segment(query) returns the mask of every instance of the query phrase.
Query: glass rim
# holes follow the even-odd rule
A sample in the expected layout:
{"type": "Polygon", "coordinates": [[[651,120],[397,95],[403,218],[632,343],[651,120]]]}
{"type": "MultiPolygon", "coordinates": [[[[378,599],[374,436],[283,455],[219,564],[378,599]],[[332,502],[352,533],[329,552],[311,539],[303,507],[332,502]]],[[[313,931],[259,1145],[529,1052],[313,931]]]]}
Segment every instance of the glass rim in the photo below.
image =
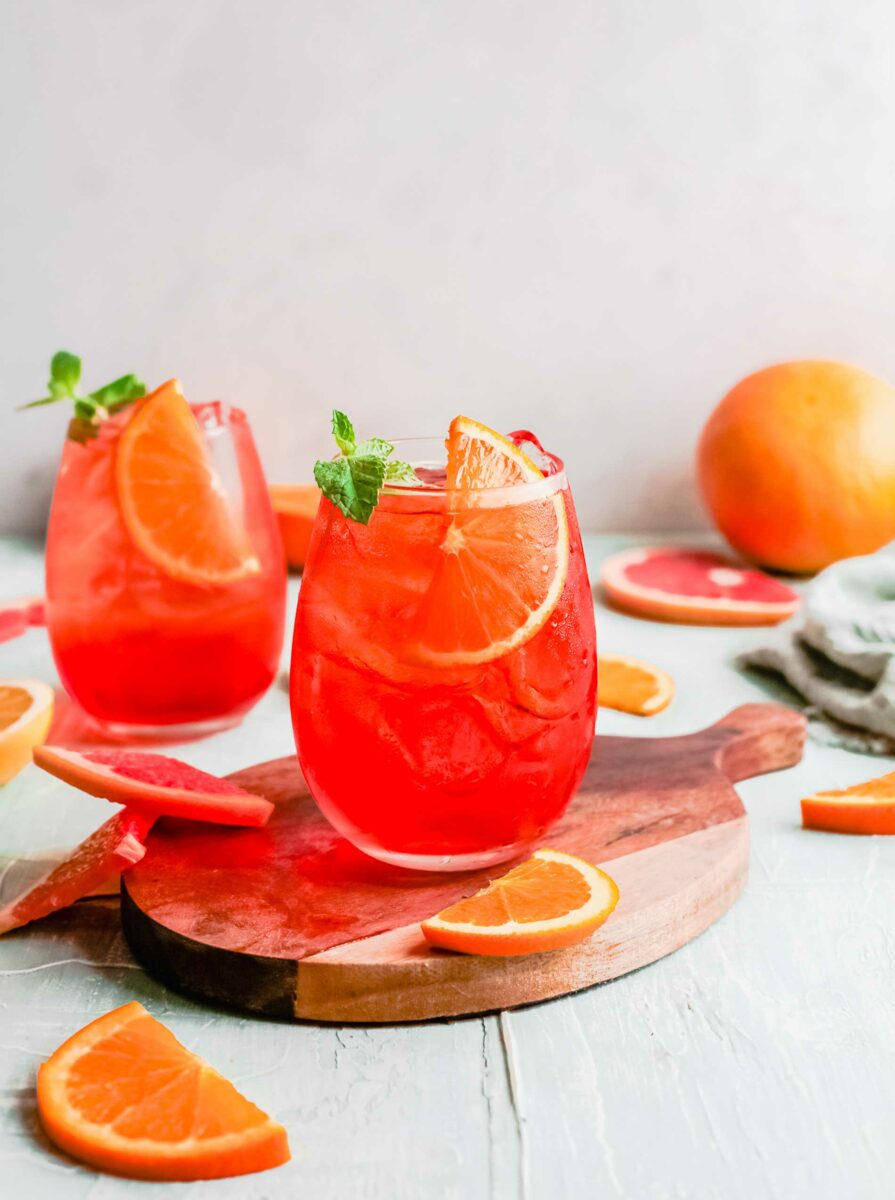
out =
{"type": "MultiPolygon", "coordinates": [[[[543,498],[565,489],[568,485],[564,461],[558,456],[545,451],[545,466],[548,456],[554,471],[540,479],[520,483],[470,490],[479,506],[494,506],[498,503],[519,504],[543,498]],[[486,500],[490,503],[482,504],[486,500]]],[[[408,437],[388,439],[395,448],[395,459],[408,461],[416,467],[444,468],[446,459],[444,437],[429,436],[416,438],[408,437]],[[412,446],[438,448],[441,454],[422,458],[400,453],[402,447],[406,448],[412,446]]],[[[455,493],[458,489],[450,489],[445,486],[428,484],[403,486],[397,483],[386,483],[381,492],[390,496],[421,497],[426,495],[445,496],[455,493]]]]}

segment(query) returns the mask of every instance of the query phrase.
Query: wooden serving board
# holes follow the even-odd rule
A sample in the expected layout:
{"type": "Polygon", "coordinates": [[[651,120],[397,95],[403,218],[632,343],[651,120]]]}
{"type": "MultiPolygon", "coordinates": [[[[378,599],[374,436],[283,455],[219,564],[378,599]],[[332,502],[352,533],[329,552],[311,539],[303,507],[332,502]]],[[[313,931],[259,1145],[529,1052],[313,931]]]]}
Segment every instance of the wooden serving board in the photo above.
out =
{"type": "Polygon", "coordinates": [[[587,941],[566,949],[527,957],[493,958],[459,955],[428,948],[418,921],[480,888],[505,867],[454,875],[422,874],[388,866],[360,854],[328,825],[313,803],[294,757],[266,763],[231,776],[242,786],[268,797],[277,807],[266,828],[249,830],[161,820],[150,836],[147,854],[122,879],[122,921],[130,947],[149,971],[178,990],[238,1008],[299,1019],[364,1023],[410,1021],[491,1011],[566,994],[639,968],[682,946],[723,914],[743,889],[749,866],[749,824],[732,782],[793,765],[801,758],[805,721],[796,712],[771,703],[740,707],[708,730],[676,738],[598,737],[580,792],[544,843],[604,866],[620,886],[620,901],[610,920],[587,941]]]}

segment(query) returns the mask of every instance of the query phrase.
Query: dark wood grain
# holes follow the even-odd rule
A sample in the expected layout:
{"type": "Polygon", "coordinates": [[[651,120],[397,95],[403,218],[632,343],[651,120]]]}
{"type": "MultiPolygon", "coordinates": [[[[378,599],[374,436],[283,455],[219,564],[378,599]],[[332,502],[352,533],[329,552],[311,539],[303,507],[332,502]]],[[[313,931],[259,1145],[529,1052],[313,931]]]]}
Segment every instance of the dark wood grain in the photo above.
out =
{"type": "MultiPolygon", "coordinates": [[[[297,1011],[296,964],[395,930],[414,929],[420,920],[479,888],[505,868],[492,868],[460,875],[426,875],[389,866],[363,856],[330,827],[311,800],[295,759],[284,759],[239,771],[232,779],[271,800],[277,808],[264,829],[226,829],[170,820],[160,820],[150,838],[145,858],[128,872],[123,888],[122,914],[126,934],[138,957],[169,984],[224,1002],[268,1012],[297,1011]]],[[[612,863],[665,843],[691,846],[689,835],[744,818],[743,806],[730,781],[793,765],[801,755],[805,721],[797,714],[776,704],[741,707],[709,730],[670,739],[598,737],[580,792],[544,842],[599,864],[612,863]]],[[[423,950],[436,965],[451,957],[423,950]]]]}

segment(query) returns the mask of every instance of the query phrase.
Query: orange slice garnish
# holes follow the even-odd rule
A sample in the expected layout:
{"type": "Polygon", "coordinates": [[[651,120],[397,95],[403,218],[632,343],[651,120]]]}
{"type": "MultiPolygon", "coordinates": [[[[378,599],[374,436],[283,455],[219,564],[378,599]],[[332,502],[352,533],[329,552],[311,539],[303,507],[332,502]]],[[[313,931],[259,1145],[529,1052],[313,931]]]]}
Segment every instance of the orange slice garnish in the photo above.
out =
{"type": "Polygon", "coordinates": [[[221,481],[211,463],[199,424],[183,396],[178,380],[170,380],[141,402],[120,438],[116,453],[115,474],[121,512],[131,540],[150,561],[171,577],[200,586],[215,586],[234,582],[260,569],[245,531],[232,510],[221,481]]]}
{"type": "Polygon", "coordinates": [[[598,656],[598,705],[641,716],[651,716],[663,710],[671,703],[675,689],[673,679],[663,671],[646,662],[626,656],[598,656]]]}
{"type": "Polygon", "coordinates": [[[843,790],[819,792],[801,800],[802,821],[805,828],[824,831],[868,835],[895,835],[895,771],[881,776],[843,790]]]}
{"type": "Polygon", "coordinates": [[[105,1170],[139,1179],[189,1181],[245,1174],[278,1166],[290,1159],[286,1130],[240,1094],[230,1082],[181,1045],[164,1025],[155,1020],[138,1002],[131,1002],[93,1021],[60,1046],[39,1069],[37,1085],[38,1111],[47,1135],[69,1155],[105,1170]]]}
{"type": "Polygon", "coordinates": [[[0,682],[0,785],[7,783],[32,760],[32,750],[46,739],[52,719],[54,707],[54,690],[48,685],[39,681],[27,679],[0,682]]]}
{"type": "Polygon", "coordinates": [[[451,423],[447,444],[447,482],[450,522],[441,546],[442,558],[431,585],[420,603],[417,619],[418,652],[423,660],[446,666],[489,662],[527,643],[546,623],[561,597],[568,572],[569,549],[568,524],[562,495],[527,456],[508,439],[476,421],[460,416],[451,423]],[[517,484],[544,484],[533,497],[529,488],[514,497],[517,484]]]}
{"type": "Polygon", "coordinates": [[[445,949],[481,955],[508,956],[557,949],[582,941],[604,923],[616,906],[619,894],[615,883],[605,872],[574,856],[558,851],[543,849],[478,893],[447,908],[420,926],[429,944],[445,949]]]}

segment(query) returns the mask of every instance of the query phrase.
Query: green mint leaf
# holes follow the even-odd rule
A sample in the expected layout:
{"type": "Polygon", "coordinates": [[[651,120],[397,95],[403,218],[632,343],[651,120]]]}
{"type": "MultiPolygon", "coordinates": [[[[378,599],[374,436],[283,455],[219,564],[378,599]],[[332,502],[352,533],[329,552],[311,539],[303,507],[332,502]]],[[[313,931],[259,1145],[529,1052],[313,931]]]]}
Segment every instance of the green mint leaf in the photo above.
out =
{"type": "Polygon", "coordinates": [[[346,456],[354,454],[356,447],[356,439],[353,425],[347,415],[335,409],[332,414],[332,432],[341,453],[346,456]]]}
{"type": "Polygon", "coordinates": [[[30,409],[55,403],[66,397],[60,395],[51,395],[17,406],[16,411],[23,411],[30,409]]]}
{"type": "Polygon", "coordinates": [[[125,375],[83,397],[78,391],[82,367],[81,358],[67,351],[59,351],[52,357],[47,396],[20,406],[20,410],[51,404],[61,400],[71,400],[74,405],[75,416],[69,427],[69,438],[82,443],[96,435],[101,421],[147,393],[143,381],[133,374],[125,375]]]}
{"type": "Polygon", "coordinates": [[[377,504],[385,478],[385,463],[381,458],[372,455],[356,456],[349,455],[338,459],[317,461],[314,470],[315,481],[325,497],[342,512],[344,516],[365,525],[368,523],[377,504]]]}
{"type": "Polygon", "coordinates": [[[112,413],[119,411],[124,407],[146,394],[146,390],[144,382],[133,374],[128,374],[90,393],[89,398],[97,405],[112,413]]]}
{"type": "Polygon", "coordinates": [[[39,399],[20,406],[19,411],[50,404],[67,399],[77,398],[77,387],[81,373],[81,361],[79,357],[66,351],[59,351],[52,357],[48,387],[48,395],[39,399]]]}
{"type": "Polygon", "coordinates": [[[81,358],[67,351],[58,351],[51,360],[51,373],[49,385],[50,394],[59,398],[68,395],[74,395],[81,376],[81,358]]]}
{"type": "Polygon", "coordinates": [[[75,399],[74,405],[75,417],[80,420],[87,421],[94,421],[97,413],[97,405],[89,399],[79,398],[75,399]]]}
{"type": "Polygon", "coordinates": [[[354,426],[344,413],[334,410],[332,417],[332,431],[342,456],[333,460],[319,460],[314,467],[315,480],[323,493],[346,517],[364,524],[368,523],[378,502],[381,490],[387,481],[409,485],[420,482],[410,464],[388,461],[394,450],[393,444],[382,438],[369,438],[357,444],[354,426]]]}
{"type": "Polygon", "coordinates": [[[387,460],[393,452],[395,447],[389,442],[380,438],[369,438],[358,444],[352,453],[361,456],[369,455],[387,460]]]}
{"type": "Polygon", "coordinates": [[[420,480],[413,466],[406,462],[398,460],[387,463],[385,479],[387,483],[401,484],[413,486],[419,484],[420,480]]]}

